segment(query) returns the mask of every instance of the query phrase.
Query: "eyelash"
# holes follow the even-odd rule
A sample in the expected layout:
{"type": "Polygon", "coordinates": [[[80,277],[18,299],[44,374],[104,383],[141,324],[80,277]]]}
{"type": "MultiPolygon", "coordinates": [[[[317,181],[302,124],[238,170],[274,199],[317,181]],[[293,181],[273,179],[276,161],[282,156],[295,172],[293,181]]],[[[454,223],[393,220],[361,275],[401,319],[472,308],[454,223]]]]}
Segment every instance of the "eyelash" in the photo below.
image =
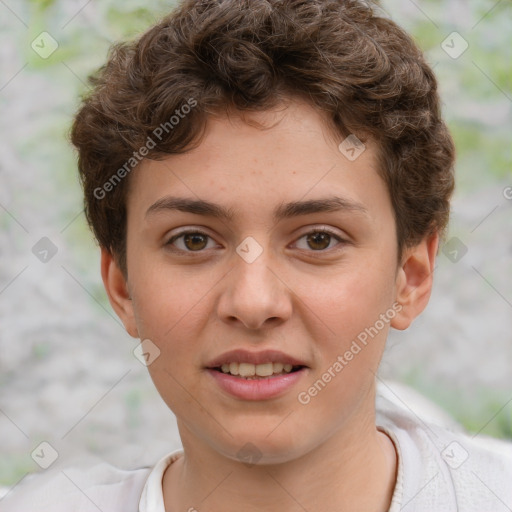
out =
{"type": "MultiPolygon", "coordinates": [[[[309,235],[320,233],[324,233],[337,240],[341,246],[350,242],[340,237],[339,235],[327,228],[318,228],[307,232],[300,236],[297,240],[299,240],[309,235]]],[[[201,235],[213,240],[211,236],[201,230],[195,229],[193,230],[187,230],[173,236],[166,242],[165,246],[171,246],[177,240],[187,235],[194,234],[201,235]]],[[[206,249],[195,251],[172,248],[173,252],[178,252],[190,254],[199,254],[205,251],[206,249]]],[[[325,253],[334,249],[332,248],[329,249],[313,250],[300,249],[313,253],[325,253]]]]}

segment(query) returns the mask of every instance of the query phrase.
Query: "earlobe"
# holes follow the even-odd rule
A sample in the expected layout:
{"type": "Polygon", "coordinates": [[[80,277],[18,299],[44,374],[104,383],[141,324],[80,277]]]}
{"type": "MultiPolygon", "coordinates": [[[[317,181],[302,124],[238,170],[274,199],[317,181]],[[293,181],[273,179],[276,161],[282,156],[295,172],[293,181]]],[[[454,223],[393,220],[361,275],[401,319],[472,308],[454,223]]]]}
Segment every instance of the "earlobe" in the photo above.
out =
{"type": "Polygon", "coordinates": [[[128,334],[135,338],[139,338],[135,318],[133,304],[130,295],[127,282],[114,257],[106,248],[101,248],[101,274],[105,289],[112,307],[123,323],[128,334]]]}
{"type": "Polygon", "coordinates": [[[439,236],[437,232],[424,238],[420,243],[413,247],[405,249],[401,265],[398,271],[396,281],[396,302],[400,304],[401,309],[391,322],[391,326],[396,329],[403,330],[408,328],[416,317],[424,310],[428,303],[431,293],[433,282],[433,273],[439,241],[439,236]]]}

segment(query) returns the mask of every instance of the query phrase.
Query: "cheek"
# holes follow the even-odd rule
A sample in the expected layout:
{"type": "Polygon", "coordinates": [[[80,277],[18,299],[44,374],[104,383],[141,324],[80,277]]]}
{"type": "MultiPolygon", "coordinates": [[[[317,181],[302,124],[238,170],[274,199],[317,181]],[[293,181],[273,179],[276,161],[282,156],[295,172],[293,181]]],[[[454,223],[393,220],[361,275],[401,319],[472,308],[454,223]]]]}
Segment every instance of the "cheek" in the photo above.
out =
{"type": "Polygon", "coordinates": [[[390,321],[395,312],[392,308],[393,292],[392,287],[393,277],[389,269],[386,274],[382,268],[363,266],[359,272],[351,271],[335,280],[326,280],[323,287],[315,287],[307,302],[314,314],[308,314],[312,321],[321,326],[322,336],[318,329],[312,331],[318,363],[297,397],[299,411],[308,416],[305,429],[312,437],[317,429],[322,432],[328,425],[332,429],[338,428],[367,397],[372,388],[385,345],[390,321]],[[314,319],[316,315],[321,319],[321,323],[314,319]],[[322,418],[321,422],[315,419],[322,418]]]}
{"type": "Polygon", "coordinates": [[[172,268],[168,264],[151,261],[149,257],[145,263],[141,257],[141,263],[133,272],[133,292],[134,306],[140,334],[151,339],[159,345],[165,345],[171,343],[173,339],[180,337],[179,333],[194,328],[200,318],[204,318],[204,309],[208,299],[208,291],[215,285],[212,276],[198,275],[196,271],[183,268],[172,268]]]}
{"type": "Polygon", "coordinates": [[[204,309],[207,305],[205,300],[200,302],[193,290],[189,290],[185,293],[178,290],[170,291],[163,288],[152,287],[153,292],[140,299],[143,306],[138,311],[139,319],[142,326],[139,330],[144,337],[150,339],[156,346],[160,355],[147,367],[156,388],[170,409],[177,415],[186,415],[187,411],[195,410],[196,406],[192,397],[197,395],[197,383],[200,379],[201,355],[196,342],[200,339],[204,319],[208,317],[204,309]]]}
{"type": "Polygon", "coordinates": [[[325,334],[318,342],[322,339],[329,340],[329,344],[335,344],[337,349],[356,338],[365,329],[375,324],[381,314],[385,314],[392,307],[393,293],[393,277],[390,267],[384,268],[380,265],[362,265],[358,268],[342,269],[320,280],[316,279],[306,284],[302,278],[303,288],[297,294],[302,298],[304,303],[310,309],[309,318],[323,327],[325,334]]]}

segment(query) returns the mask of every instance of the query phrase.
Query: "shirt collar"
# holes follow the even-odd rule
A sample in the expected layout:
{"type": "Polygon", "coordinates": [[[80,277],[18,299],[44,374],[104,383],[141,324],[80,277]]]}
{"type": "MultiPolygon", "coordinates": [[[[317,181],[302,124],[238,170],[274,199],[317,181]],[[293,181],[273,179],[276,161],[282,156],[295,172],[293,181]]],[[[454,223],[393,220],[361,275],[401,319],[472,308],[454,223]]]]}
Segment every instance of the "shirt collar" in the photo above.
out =
{"type": "Polygon", "coordinates": [[[164,474],[169,465],[176,461],[183,453],[183,449],[178,449],[159,460],[152,470],[147,479],[143,489],[139,503],[139,512],[165,512],[162,483],[164,474]]]}

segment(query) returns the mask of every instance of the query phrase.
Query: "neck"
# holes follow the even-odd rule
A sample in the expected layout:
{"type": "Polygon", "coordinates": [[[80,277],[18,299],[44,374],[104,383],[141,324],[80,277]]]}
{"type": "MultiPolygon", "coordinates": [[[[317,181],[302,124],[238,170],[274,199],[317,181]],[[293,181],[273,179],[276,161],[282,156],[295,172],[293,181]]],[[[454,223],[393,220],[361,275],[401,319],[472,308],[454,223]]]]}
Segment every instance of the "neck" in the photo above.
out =
{"type": "Polygon", "coordinates": [[[238,461],[225,457],[193,436],[184,426],[179,425],[185,454],[165,472],[163,483],[166,510],[214,511],[233,512],[241,510],[249,512],[265,510],[278,510],[282,512],[311,511],[321,510],[325,512],[360,510],[371,512],[384,512],[388,510],[396,480],[396,454],[392,441],[375,427],[375,415],[366,413],[363,424],[359,417],[352,427],[345,426],[313,449],[298,458],[279,464],[256,465],[248,466],[238,461]]]}

